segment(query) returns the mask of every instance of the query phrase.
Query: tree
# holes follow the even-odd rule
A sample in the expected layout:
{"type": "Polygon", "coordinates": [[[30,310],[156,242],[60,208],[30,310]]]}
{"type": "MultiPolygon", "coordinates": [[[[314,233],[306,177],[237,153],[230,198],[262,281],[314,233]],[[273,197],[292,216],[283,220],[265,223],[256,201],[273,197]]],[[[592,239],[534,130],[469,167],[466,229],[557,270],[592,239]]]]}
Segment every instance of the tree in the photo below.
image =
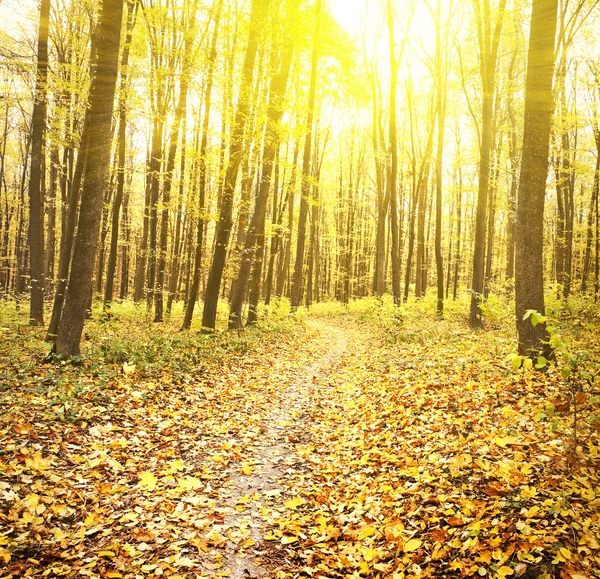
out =
{"type": "Polygon", "coordinates": [[[399,59],[396,54],[394,22],[394,13],[392,7],[392,0],[387,0],[386,8],[389,38],[390,72],[391,76],[390,85],[390,104],[389,127],[390,155],[389,182],[388,182],[390,205],[391,237],[392,283],[392,291],[395,305],[400,305],[400,265],[398,253],[399,245],[398,216],[398,198],[397,185],[398,163],[397,116],[397,107],[396,100],[398,76],[399,59]]]}
{"type": "Polygon", "coordinates": [[[215,244],[212,263],[209,273],[202,322],[202,332],[208,332],[213,331],[215,327],[218,301],[223,273],[225,265],[232,225],[233,197],[243,152],[243,140],[245,127],[250,105],[250,89],[252,82],[255,60],[260,38],[260,29],[271,0],[252,0],[249,35],[242,73],[242,83],[232,133],[232,137],[227,168],[223,188],[219,218],[215,234],[215,244]]]}
{"type": "Polygon", "coordinates": [[[31,166],[29,184],[29,200],[30,204],[29,227],[30,269],[31,298],[30,303],[30,324],[35,325],[43,325],[44,260],[44,242],[43,209],[44,202],[42,184],[44,177],[43,173],[45,149],[44,145],[46,124],[47,104],[48,58],[48,38],[50,7],[50,0],[42,0],[40,11],[40,22],[38,35],[37,58],[37,69],[32,120],[31,155],[31,166]]]}
{"type": "Polygon", "coordinates": [[[83,180],[80,214],[77,234],[74,245],[70,279],[66,292],[64,308],[58,328],[54,350],[58,355],[77,356],[80,352],[80,342],[86,314],[95,261],[106,177],[110,161],[111,131],[106,128],[111,126],[118,69],[118,61],[123,5],[123,0],[104,0],[95,40],[96,56],[94,73],[89,92],[89,107],[86,113],[86,123],[89,133],[85,154],[95,161],[87,163],[83,180]]]}
{"type": "Polygon", "coordinates": [[[546,325],[543,321],[534,325],[538,320],[526,319],[526,314],[533,310],[545,315],[543,276],[543,241],[544,207],[549,158],[549,144],[553,105],[552,84],[554,69],[554,43],[556,30],[558,0],[533,0],[525,91],[524,133],[516,218],[516,249],[515,272],[516,321],[518,333],[518,345],[520,354],[532,356],[541,351],[548,353],[546,325]]]}
{"type": "Polygon", "coordinates": [[[317,71],[319,59],[319,49],[322,0],[317,0],[315,6],[315,20],[316,24],[315,35],[313,39],[313,47],[308,108],[306,124],[306,133],[303,156],[301,191],[301,197],[297,229],[297,242],[291,294],[291,305],[292,309],[298,308],[301,302],[302,296],[305,245],[306,239],[306,225],[309,202],[309,195],[311,188],[311,165],[312,147],[313,127],[317,80],[317,71]]]}
{"type": "Polygon", "coordinates": [[[129,86],[128,67],[132,34],[137,14],[138,1],[127,0],[128,10],[126,23],[126,37],[124,43],[124,47],[121,58],[121,82],[119,100],[119,119],[117,165],[117,186],[112,211],[110,248],[107,269],[104,301],[105,315],[110,316],[117,259],[119,228],[119,221],[125,186],[126,131],[127,123],[127,97],[129,86]]]}
{"type": "MultiPolygon", "coordinates": [[[[186,112],[187,97],[189,82],[192,49],[198,0],[194,0],[189,15],[189,21],[183,25],[186,26],[185,34],[184,50],[179,98],[175,110],[175,116],[170,133],[166,169],[163,185],[163,205],[157,261],[157,275],[155,291],[155,313],[154,322],[163,322],[163,291],[165,279],[169,220],[169,207],[171,199],[171,190],[180,130],[182,119],[186,112]]],[[[182,156],[186,152],[182,150],[182,156]]]]}
{"type": "Polygon", "coordinates": [[[479,51],[480,72],[482,88],[482,111],[480,147],[479,177],[475,231],[475,239],[473,259],[473,273],[471,290],[470,323],[471,327],[480,327],[482,323],[482,312],[480,307],[484,288],[485,265],[486,217],[490,178],[490,160],[492,145],[493,106],[496,83],[497,60],[506,3],[506,0],[500,0],[495,23],[492,22],[490,0],[478,0],[473,0],[477,18],[479,51]]]}
{"type": "MultiPolygon", "coordinates": [[[[230,304],[229,329],[242,326],[242,308],[247,289],[251,271],[255,261],[256,246],[264,246],[264,233],[268,198],[275,159],[280,143],[280,124],[284,111],[284,104],[294,45],[294,35],[289,29],[281,60],[279,71],[272,70],[267,117],[267,123],[264,141],[262,176],[253,214],[246,235],[242,258],[234,285],[235,290],[230,304]]],[[[291,0],[289,8],[288,21],[295,22],[299,0],[291,0]]]]}
{"type": "Polygon", "coordinates": [[[205,203],[207,183],[206,170],[206,160],[208,145],[208,139],[214,72],[217,53],[217,44],[223,0],[217,0],[214,13],[214,28],[208,62],[207,77],[204,101],[204,115],[198,163],[199,198],[198,203],[198,220],[196,232],[196,244],[194,257],[193,276],[184,317],[183,326],[184,330],[190,328],[200,284],[200,274],[204,226],[203,214],[205,210],[205,203]]]}

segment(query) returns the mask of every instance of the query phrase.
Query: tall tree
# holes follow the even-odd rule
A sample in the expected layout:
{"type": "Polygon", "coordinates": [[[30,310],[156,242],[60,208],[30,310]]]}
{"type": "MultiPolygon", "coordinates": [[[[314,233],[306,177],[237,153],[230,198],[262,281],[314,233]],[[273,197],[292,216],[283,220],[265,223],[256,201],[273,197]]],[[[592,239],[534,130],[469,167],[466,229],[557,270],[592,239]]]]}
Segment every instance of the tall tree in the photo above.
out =
{"type": "Polygon", "coordinates": [[[486,215],[488,203],[490,176],[490,161],[492,145],[493,107],[496,84],[497,61],[506,4],[506,0],[499,0],[496,17],[494,22],[490,0],[473,0],[477,22],[478,34],[480,72],[482,91],[482,112],[479,148],[480,152],[478,189],[473,260],[473,273],[471,289],[470,321],[471,327],[480,327],[483,322],[480,304],[483,296],[485,271],[486,215]]]}
{"type": "MultiPolygon", "coordinates": [[[[262,176],[251,220],[247,230],[242,258],[234,285],[235,290],[230,304],[229,328],[242,327],[242,309],[255,256],[257,247],[264,246],[264,233],[268,199],[275,158],[280,145],[280,124],[284,111],[284,103],[294,46],[294,36],[292,31],[288,30],[279,70],[273,70],[270,86],[270,91],[267,115],[267,123],[264,140],[262,176]]],[[[296,19],[299,0],[291,0],[288,9],[287,20],[293,23],[296,19]]]]}
{"type": "Polygon", "coordinates": [[[211,102],[215,66],[217,55],[217,45],[223,0],[216,0],[214,11],[214,27],[207,67],[207,76],[204,100],[204,114],[198,164],[198,185],[199,189],[198,210],[198,220],[196,232],[196,240],[192,280],[185,312],[183,324],[184,329],[190,328],[199,289],[203,239],[205,221],[203,217],[205,206],[207,183],[207,167],[206,158],[208,147],[208,136],[210,121],[211,102]]]}
{"type": "Polygon", "coordinates": [[[215,244],[212,263],[209,273],[202,320],[202,332],[208,332],[213,331],[215,327],[218,301],[222,277],[225,264],[233,220],[233,198],[239,169],[242,158],[244,131],[250,107],[250,89],[252,82],[256,57],[261,34],[260,30],[271,0],[252,0],[248,41],[243,67],[241,86],[233,128],[229,157],[224,183],[219,218],[215,234],[215,244]]]}
{"type": "Polygon", "coordinates": [[[35,325],[43,325],[44,260],[43,193],[42,185],[45,149],[44,144],[46,128],[48,68],[48,41],[50,6],[50,0],[42,0],[40,10],[40,18],[37,48],[37,68],[32,121],[31,152],[31,164],[29,184],[29,203],[30,213],[29,217],[30,277],[31,290],[30,309],[30,324],[35,325]]]}
{"type": "Polygon", "coordinates": [[[129,87],[129,80],[128,69],[131,41],[137,13],[138,0],[127,0],[126,36],[121,57],[121,73],[119,103],[119,116],[117,166],[117,184],[114,202],[112,207],[111,234],[104,298],[105,315],[110,316],[117,259],[120,214],[124,195],[125,181],[126,140],[127,118],[127,98],[129,87]]]}
{"type": "Polygon", "coordinates": [[[523,148],[517,205],[516,226],[515,292],[519,353],[532,356],[541,350],[546,350],[547,329],[545,323],[533,324],[531,319],[524,319],[528,311],[533,310],[545,315],[543,276],[543,241],[544,207],[548,168],[549,142],[553,107],[552,84],[555,57],[554,46],[557,21],[557,10],[558,0],[533,0],[526,79],[523,148]]]}
{"type": "Polygon", "coordinates": [[[392,288],[393,298],[396,305],[400,305],[400,265],[398,251],[399,247],[398,214],[398,193],[397,189],[398,159],[397,118],[397,105],[396,101],[398,78],[399,59],[396,53],[395,31],[394,22],[395,17],[392,5],[392,0],[387,0],[386,7],[389,42],[390,70],[390,103],[389,122],[390,162],[388,188],[390,203],[392,280],[392,288]]]}
{"type": "Polygon", "coordinates": [[[299,307],[302,298],[304,263],[306,236],[306,225],[311,187],[311,165],[314,112],[315,107],[318,61],[319,63],[322,0],[316,0],[314,12],[316,25],[314,34],[308,107],[306,126],[306,134],[304,146],[303,157],[300,207],[297,228],[297,242],[291,294],[291,306],[294,310],[299,307]]]}
{"type": "MultiPolygon", "coordinates": [[[[180,130],[182,122],[182,117],[186,114],[187,96],[190,78],[191,59],[198,0],[194,0],[190,9],[188,20],[184,25],[185,31],[184,51],[180,87],[180,91],[170,135],[166,169],[164,177],[162,202],[163,206],[160,231],[159,246],[157,254],[157,275],[155,291],[155,313],[154,322],[163,322],[163,291],[165,279],[168,237],[169,211],[171,199],[171,190],[180,130]]],[[[184,150],[181,155],[186,155],[184,150]]]]}
{"type": "Polygon", "coordinates": [[[96,48],[95,68],[89,92],[89,107],[86,113],[86,121],[89,132],[86,155],[95,162],[87,164],[83,181],[80,214],[77,235],[74,246],[70,278],[65,297],[65,303],[55,342],[54,351],[60,355],[75,356],[80,354],[80,342],[85,319],[96,254],[106,177],[110,161],[111,142],[111,131],[106,128],[111,126],[118,69],[118,61],[123,5],[123,0],[104,0],[95,38],[96,48]]]}

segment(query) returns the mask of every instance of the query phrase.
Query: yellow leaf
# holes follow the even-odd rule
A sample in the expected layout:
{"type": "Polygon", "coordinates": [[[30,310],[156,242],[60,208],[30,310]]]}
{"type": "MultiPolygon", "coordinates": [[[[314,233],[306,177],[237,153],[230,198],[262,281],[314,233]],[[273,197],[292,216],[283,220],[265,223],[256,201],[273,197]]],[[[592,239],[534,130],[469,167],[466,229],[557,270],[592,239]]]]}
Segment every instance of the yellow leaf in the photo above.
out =
{"type": "Polygon", "coordinates": [[[564,547],[561,547],[559,550],[563,557],[568,560],[571,560],[572,556],[570,550],[564,547]]]}
{"type": "Polygon", "coordinates": [[[27,434],[30,432],[31,428],[31,424],[26,423],[23,423],[19,424],[14,424],[12,425],[12,429],[18,434],[27,434]]]}
{"type": "Polygon", "coordinates": [[[178,484],[182,489],[187,490],[197,490],[202,486],[202,482],[197,478],[191,476],[187,476],[182,478],[178,478],[178,484]]]}
{"type": "Polygon", "coordinates": [[[595,499],[596,497],[594,490],[585,488],[581,492],[581,496],[586,499],[590,501],[595,499]]]}
{"type": "Polygon", "coordinates": [[[511,436],[501,437],[498,436],[494,438],[494,442],[499,446],[504,448],[508,445],[519,445],[519,441],[515,436],[511,436]]]}
{"type": "Polygon", "coordinates": [[[242,470],[243,474],[247,475],[251,475],[253,471],[252,470],[251,466],[246,462],[245,461],[242,465],[242,470]]]}
{"type": "Polygon", "coordinates": [[[298,497],[294,498],[284,502],[285,507],[294,510],[296,510],[298,506],[299,506],[305,503],[305,502],[302,498],[298,497]]]}
{"type": "Polygon", "coordinates": [[[497,575],[500,577],[505,577],[509,575],[513,575],[514,572],[513,569],[508,566],[505,565],[500,567],[497,571],[497,575]]]}
{"type": "Polygon", "coordinates": [[[370,537],[376,534],[376,530],[373,526],[369,526],[364,528],[363,528],[360,532],[358,536],[358,540],[362,540],[366,538],[370,537]]]}
{"type": "Polygon", "coordinates": [[[107,572],[106,577],[109,579],[119,579],[123,577],[122,573],[111,571],[109,572],[107,572]]]}
{"type": "Polygon", "coordinates": [[[411,552],[417,550],[422,545],[422,541],[419,539],[411,539],[405,543],[404,548],[404,552],[411,552]]]}
{"type": "Polygon", "coordinates": [[[574,573],[572,574],[571,575],[571,579],[588,579],[590,578],[586,575],[579,573],[574,573]]]}
{"type": "Polygon", "coordinates": [[[284,535],[281,539],[281,543],[284,545],[290,544],[298,540],[299,539],[295,536],[290,536],[284,535]]]}
{"type": "Polygon", "coordinates": [[[125,362],[123,365],[123,373],[128,376],[134,374],[136,370],[136,365],[125,362]]]}
{"type": "Polygon", "coordinates": [[[101,551],[97,553],[99,557],[115,557],[115,552],[111,551],[101,551]]]}
{"type": "Polygon", "coordinates": [[[30,458],[26,458],[26,465],[31,469],[37,471],[41,473],[48,469],[51,463],[51,459],[44,459],[41,453],[38,451],[30,458]]]}
{"type": "Polygon", "coordinates": [[[140,479],[139,486],[146,489],[151,490],[155,488],[157,483],[157,479],[153,473],[149,472],[144,472],[140,474],[140,479]]]}

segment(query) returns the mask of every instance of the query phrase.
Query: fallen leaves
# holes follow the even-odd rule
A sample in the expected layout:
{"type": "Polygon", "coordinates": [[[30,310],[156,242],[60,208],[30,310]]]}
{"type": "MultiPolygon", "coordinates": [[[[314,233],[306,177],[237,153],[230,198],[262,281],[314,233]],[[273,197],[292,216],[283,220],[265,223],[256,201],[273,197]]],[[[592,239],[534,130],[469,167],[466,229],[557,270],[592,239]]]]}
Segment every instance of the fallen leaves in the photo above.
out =
{"type": "Polygon", "coordinates": [[[578,579],[598,577],[600,562],[600,485],[595,458],[568,477],[560,458],[564,449],[534,413],[541,396],[555,396],[553,382],[500,374],[475,358],[489,356],[489,348],[474,336],[438,343],[415,341],[395,345],[351,322],[337,319],[308,338],[268,341],[259,352],[224,359],[222,364],[197,374],[160,370],[149,374],[138,364],[118,362],[110,374],[102,365],[62,370],[61,377],[34,366],[17,387],[20,402],[14,405],[14,392],[4,393],[0,437],[3,447],[0,482],[0,561],[13,576],[93,576],[128,579],[138,576],[180,578],[228,575],[228,554],[256,556],[272,576],[393,578],[440,577],[554,577],[578,579]],[[344,331],[351,345],[341,356],[313,369],[344,331]],[[298,406],[288,394],[299,390],[308,402],[298,406]],[[444,349],[437,362],[430,355],[432,347],[444,349]],[[270,464],[280,465],[268,472],[264,458],[269,451],[270,464]]]}
{"type": "Polygon", "coordinates": [[[158,481],[157,477],[153,473],[149,472],[141,472],[140,477],[139,486],[143,489],[149,490],[151,491],[155,489],[158,481]]]}

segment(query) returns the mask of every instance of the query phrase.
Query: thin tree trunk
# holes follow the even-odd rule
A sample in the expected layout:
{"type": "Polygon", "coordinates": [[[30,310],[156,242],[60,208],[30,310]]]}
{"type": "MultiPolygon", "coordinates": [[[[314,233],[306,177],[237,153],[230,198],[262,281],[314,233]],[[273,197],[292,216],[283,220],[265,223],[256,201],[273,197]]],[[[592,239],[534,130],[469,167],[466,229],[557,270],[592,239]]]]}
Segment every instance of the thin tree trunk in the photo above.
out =
{"type": "Polygon", "coordinates": [[[42,170],[45,151],[44,143],[46,127],[48,67],[48,37],[50,10],[50,0],[41,0],[40,19],[37,48],[37,69],[32,120],[31,155],[31,162],[29,186],[29,231],[31,296],[29,320],[31,325],[43,325],[44,287],[44,226],[43,207],[44,203],[42,185],[43,177],[42,170]]]}
{"type": "Polygon", "coordinates": [[[121,80],[119,104],[119,117],[117,167],[117,186],[112,211],[110,247],[107,268],[104,298],[104,307],[105,315],[109,317],[111,313],[111,305],[113,298],[113,292],[117,258],[119,231],[119,221],[125,186],[126,135],[127,121],[127,101],[129,81],[128,76],[128,66],[132,34],[136,18],[138,4],[136,0],[127,0],[127,9],[126,34],[121,60],[121,80]]]}
{"type": "Polygon", "coordinates": [[[391,72],[390,89],[390,115],[389,124],[390,158],[389,181],[388,185],[390,204],[391,242],[392,292],[395,305],[399,305],[401,300],[400,291],[400,266],[398,252],[399,237],[398,224],[398,202],[397,179],[398,164],[397,121],[397,105],[396,101],[399,63],[396,54],[394,27],[394,17],[391,0],[387,0],[387,21],[389,37],[389,47],[391,72]]]}
{"type": "Polygon", "coordinates": [[[478,17],[480,74],[483,90],[478,194],[476,213],[472,287],[469,324],[473,327],[481,327],[483,323],[480,305],[483,297],[485,271],[486,215],[488,202],[490,163],[493,123],[493,107],[497,66],[497,57],[506,4],[506,0],[500,0],[494,29],[492,34],[492,26],[489,0],[483,0],[483,14],[481,14],[481,0],[475,0],[475,5],[478,17]]]}
{"type": "MultiPolygon", "coordinates": [[[[217,55],[217,44],[223,0],[216,0],[214,16],[214,27],[210,53],[207,65],[208,67],[204,105],[204,115],[200,151],[198,162],[198,185],[199,189],[198,210],[198,220],[196,232],[196,243],[192,279],[191,284],[185,284],[189,287],[183,323],[183,329],[190,329],[196,301],[198,297],[204,235],[204,227],[205,221],[204,217],[207,183],[207,174],[206,159],[208,147],[208,135],[210,123],[211,100],[213,85],[214,71],[217,55]]],[[[238,131],[238,138],[243,137],[243,126],[240,134],[238,131]]],[[[190,220],[190,232],[193,227],[190,220]]],[[[218,287],[216,300],[218,300],[218,287]]]]}
{"type": "Polygon", "coordinates": [[[439,316],[443,316],[444,304],[444,274],[442,250],[442,179],[445,121],[446,81],[443,74],[447,68],[442,57],[441,12],[441,0],[437,0],[436,39],[437,98],[438,141],[437,146],[436,171],[436,209],[435,232],[435,251],[437,286],[437,304],[436,309],[439,316]]]}
{"type": "Polygon", "coordinates": [[[586,241],[586,246],[583,266],[581,288],[581,292],[585,294],[587,290],[587,282],[591,268],[591,253],[592,241],[594,233],[594,213],[597,209],[597,202],[600,191],[600,127],[594,127],[594,134],[597,151],[597,155],[594,173],[593,186],[588,215],[586,241]]]}
{"type": "MultiPolygon", "coordinates": [[[[270,93],[267,115],[267,125],[265,135],[265,143],[262,157],[263,161],[261,182],[252,217],[247,231],[242,258],[234,285],[235,289],[230,308],[229,321],[230,329],[235,327],[239,328],[242,324],[242,309],[250,275],[254,262],[256,246],[264,254],[264,234],[267,205],[274,162],[280,143],[280,124],[284,111],[284,104],[294,47],[294,37],[288,29],[288,40],[284,49],[280,69],[277,73],[274,72],[271,80],[270,93]]],[[[289,19],[294,23],[297,11],[298,0],[291,0],[289,19]]],[[[258,279],[256,283],[260,283],[260,273],[258,279]]],[[[256,262],[262,265],[262,260],[256,262]]]]}
{"type": "Polygon", "coordinates": [[[317,79],[317,72],[319,57],[319,47],[321,28],[321,16],[322,0],[316,0],[314,17],[316,24],[315,34],[313,40],[313,46],[307,119],[306,124],[307,133],[305,139],[303,159],[301,193],[301,197],[297,231],[297,242],[292,286],[291,291],[291,306],[293,310],[299,308],[302,298],[305,244],[306,240],[306,224],[309,202],[311,166],[313,127],[317,79]]]}
{"type": "MultiPolygon", "coordinates": [[[[159,244],[157,259],[157,275],[155,291],[155,311],[154,322],[162,322],[164,309],[163,292],[165,280],[168,233],[169,215],[171,196],[171,190],[182,117],[186,114],[186,107],[191,61],[192,47],[194,36],[188,32],[194,30],[198,0],[194,0],[191,10],[189,27],[184,45],[184,61],[182,68],[179,99],[175,111],[175,116],[171,129],[167,162],[163,185],[162,213],[159,244]]],[[[181,155],[186,155],[184,150],[181,155]]]]}

